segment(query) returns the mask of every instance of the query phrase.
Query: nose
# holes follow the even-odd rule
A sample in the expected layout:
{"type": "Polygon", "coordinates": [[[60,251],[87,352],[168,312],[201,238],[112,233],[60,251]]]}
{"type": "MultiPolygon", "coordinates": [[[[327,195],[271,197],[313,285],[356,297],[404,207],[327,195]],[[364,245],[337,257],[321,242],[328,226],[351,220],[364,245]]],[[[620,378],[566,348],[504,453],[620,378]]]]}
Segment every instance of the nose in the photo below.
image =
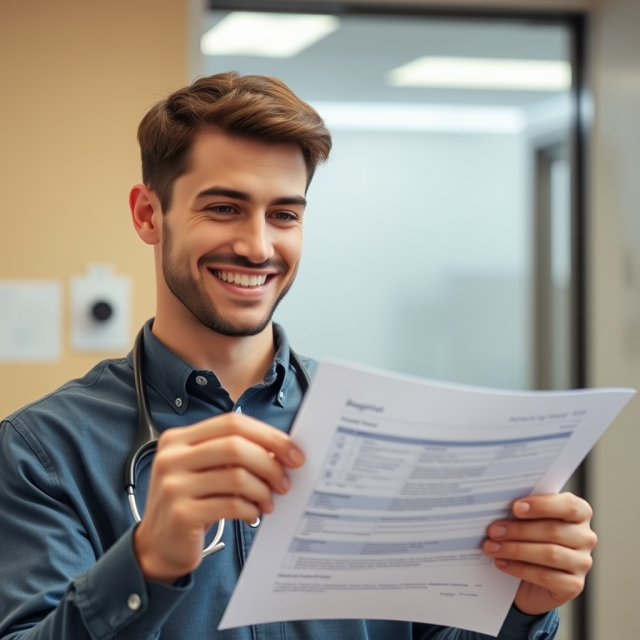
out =
{"type": "Polygon", "coordinates": [[[252,262],[258,264],[262,263],[274,256],[274,250],[267,223],[263,215],[248,217],[238,229],[238,234],[232,246],[234,252],[238,255],[245,257],[252,262]]]}

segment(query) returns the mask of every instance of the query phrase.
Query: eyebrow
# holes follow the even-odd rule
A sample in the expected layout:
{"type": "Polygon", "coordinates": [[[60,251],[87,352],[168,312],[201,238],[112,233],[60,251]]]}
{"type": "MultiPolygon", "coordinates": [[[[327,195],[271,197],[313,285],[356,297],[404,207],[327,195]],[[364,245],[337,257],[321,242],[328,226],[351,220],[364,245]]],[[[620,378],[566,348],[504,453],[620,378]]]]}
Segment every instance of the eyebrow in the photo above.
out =
{"type": "MultiPolygon", "coordinates": [[[[246,202],[251,202],[252,198],[251,194],[241,191],[225,187],[218,186],[214,186],[199,192],[196,196],[196,200],[204,197],[213,196],[223,196],[229,198],[246,202]]],[[[269,202],[269,206],[278,205],[296,205],[307,206],[307,200],[302,196],[297,195],[295,196],[284,196],[276,198],[269,202]]]]}

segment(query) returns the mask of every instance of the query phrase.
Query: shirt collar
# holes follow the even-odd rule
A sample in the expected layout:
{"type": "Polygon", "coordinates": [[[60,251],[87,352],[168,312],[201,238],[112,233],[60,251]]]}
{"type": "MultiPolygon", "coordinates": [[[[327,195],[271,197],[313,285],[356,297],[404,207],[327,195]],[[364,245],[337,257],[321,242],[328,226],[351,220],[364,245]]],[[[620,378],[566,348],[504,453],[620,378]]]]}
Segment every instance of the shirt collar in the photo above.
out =
{"type": "MultiPolygon", "coordinates": [[[[163,344],[152,332],[153,318],[142,327],[144,347],[144,366],[145,380],[180,416],[187,410],[188,402],[187,383],[189,379],[203,373],[213,373],[200,371],[185,361],[163,344]]],[[[289,342],[283,329],[278,323],[273,323],[274,344],[276,349],[275,360],[264,375],[263,386],[274,386],[276,404],[285,407],[287,389],[292,378],[295,378],[295,373],[289,365],[290,355],[289,342]]],[[[129,363],[133,368],[133,351],[126,356],[129,363]]],[[[214,383],[221,389],[221,385],[214,372],[214,383]]]]}
{"type": "Polygon", "coordinates": [[[274,339],[274,343],[276,347],[276,353],[273,364],[268,373],[275,375],[274,382],[276,382],[277,388],[276,403],[284,408],[286,397],[286,391],[292,378],[295,378],[295,374],[290,366],[290,347],[288,339],[282,327],[274,321],[273,325],[274,339]]]}

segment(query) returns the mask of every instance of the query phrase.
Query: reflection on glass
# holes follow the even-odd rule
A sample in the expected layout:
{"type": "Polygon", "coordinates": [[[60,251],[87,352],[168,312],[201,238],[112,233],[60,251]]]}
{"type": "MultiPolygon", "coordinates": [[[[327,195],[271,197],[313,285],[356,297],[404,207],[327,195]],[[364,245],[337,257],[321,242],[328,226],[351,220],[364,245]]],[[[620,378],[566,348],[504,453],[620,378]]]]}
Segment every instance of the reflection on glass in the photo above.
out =
{"type": "MultiPolygon", "coordinates": [[[[322,35],[287,57],[244,48],[242,54],[216,51],[215,28],[238,19],[235,12],[211,11],[203,27],[214,55],[204,55],[204,73],[231,70],[277,76],[320,111],[334,135],[334,150],[327,165],[319,169],[310,188],[305,224],[305,254],[296,285],[274,317],[284,325],[296,350],[315,357],[333,356],[429,377],[509,388],[529,388],[535,385],[534,232],[535,151],[542,144],[566,145],[571,117],[569,35],[564,26],[501,22],[345,15],[336,17],[322,35]]],[[[570,274],[569,212],[569,169],[567,163],[555,166],[550,260],[555,280],[566,295],[570,274]]],[[[554,366],[560,380],[568,374],[568,351],[562,348],[568,332],[557,331],[554,366]]],[[[282,38],[263,21],[262,40],[282,38]]],[[[271,18],[278,14],[253,14],[255,19],[271,18]]]]}

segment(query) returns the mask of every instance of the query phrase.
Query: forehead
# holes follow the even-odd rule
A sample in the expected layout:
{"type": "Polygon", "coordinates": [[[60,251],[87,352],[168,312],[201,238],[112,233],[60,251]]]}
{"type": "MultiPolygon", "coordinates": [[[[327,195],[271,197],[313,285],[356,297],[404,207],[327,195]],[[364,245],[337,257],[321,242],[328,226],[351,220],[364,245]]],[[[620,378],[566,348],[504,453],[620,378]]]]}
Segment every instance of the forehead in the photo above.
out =
{"type": "Polygon", "coordinates": [[[251,180],[272,181],[278,183],[302,184],[301,189],[305,191],[307,176],[307,169],[301,149],[297,144],[269,144],[253,139],[233,136],[218,132],[203,132],[197,136],[192,146],[190,156],[190,167],[185,176],[205,180],[251,180]]]}

